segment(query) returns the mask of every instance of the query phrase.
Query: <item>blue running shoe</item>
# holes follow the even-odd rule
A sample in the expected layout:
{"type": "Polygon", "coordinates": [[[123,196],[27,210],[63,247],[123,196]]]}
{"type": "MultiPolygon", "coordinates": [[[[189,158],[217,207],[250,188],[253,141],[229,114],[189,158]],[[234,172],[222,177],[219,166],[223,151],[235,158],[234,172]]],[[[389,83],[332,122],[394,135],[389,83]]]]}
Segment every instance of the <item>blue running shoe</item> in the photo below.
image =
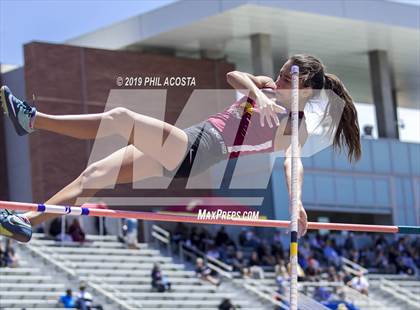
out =
{"type": "Polygon", "coordinates": [[[10,118],[13,124],[18,135],[22,136],[30,133],[34,131],[33,126],[34,121],[36,113],[36,108],[32,107],[27,103],[15,97],[7,86],[2,86],[0,90],[0,100],[4,111],[10,118]]]}
{"type": "Polygon", "coordinates": [[[0,235],[3,235],[7,237],[24,243],[29,242],[32,236],[32,227],[30,222],[25,216],[16,214],[15,212],[7,210],[8,209],[0,210],[0,235]]]}

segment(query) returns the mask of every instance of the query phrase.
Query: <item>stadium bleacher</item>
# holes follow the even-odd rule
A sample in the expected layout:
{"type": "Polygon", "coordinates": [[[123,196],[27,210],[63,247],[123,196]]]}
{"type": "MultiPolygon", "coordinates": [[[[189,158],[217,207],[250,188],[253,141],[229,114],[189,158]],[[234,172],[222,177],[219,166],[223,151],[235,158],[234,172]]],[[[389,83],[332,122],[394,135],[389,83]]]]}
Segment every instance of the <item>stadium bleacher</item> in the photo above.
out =
{"type": "MultiPolygon", "coordinates": [[[[287,309],[287,290],[281,298],[274,298],[279,294],[274,271],[265,269],[263,279],[242,278],[238,271],[230,271],[231,279],[226,279],[219,288],[196,277],[195,273],[188,264],[179,263],[179,259],[162,254],[166,252],[151,244],[141,243],[138,250],[129,249],[114,236],[87,236],[88,241],[83,244],[70,242],[61,243],[47,238],[42,234],[35,234],[30,244],[19,244],[18,249],[20,257],[19,266],[15,268],[0,268],[0,306],[1,310],[34,309],[59,309],[58,299],[67,287],[76,287],[80,280],[86,282],[96,299],[100,300],[105,309],[150,309],[216,309],[223,298],[229,298],[240,309],[248,310],[255,309],[287,309]],[[170,280],[174,289],[166,292],[156,292],[151,289],[151,269],[157,261],[160,265],[163,272],[170,280]],[[57,271],[62,277],[56,277],[57,271]]],[[[360,309],[378,309],[395,310],[402,309],[415,310],[420,302],[420,283],[416,277],[404,275],[390,275],[370,274],[369,278],[370,288],[368,297],[340,282],[299,282],[299,288],[307,297],[313,296],[317,288],[322,287],[333,292],[340,290],[344,293],[345,299],[360,309]]],[[[363,268],[350,262],[345,267],[351,269],[363,268]]]]}
{"type": "MultiPolygon", "coordinates": [[[[0,269],[0,309],[5,310],[38,309],[36,310],[49,309],[47,310],[61,309],[58,303],[58,298],[65,290],[67,283],[59,280],[51,274],[47,274],[35,262],[32,257],[25,255],[20,251],[19,267],[13,268],[5,267],[0,269]]],[[[2,242],[1,237],[0,242],[2,242]]]]}
{"type": "MultiPolygon", "coordinates": [[[[117,236],[87,236],[89,241],[82,245],[77,243],[60,243],[53,240],[43,239],[45,235],[35,234],[33,240],[27,245],[21,245],[21,252],[25,259],[24,263],[30,265],[30,258],[29,253],[43,259],[46,266],[58,268],[69,277],[87,283],[89,289],[107,300],[108,309],[162,309],[216,309],[223,298],[229,298],[240,309],[264,309],[264,305],[253,299],[239,296],[240,291],[231,286],[227,283],[217,287],[197,278],[193,270],[186,270],[185,265],[174,263],[171,257],[163,256],[159,250],[151,248],[148,244],[139,244],[140,250],[126,249],[124,244],[117,241],[117,236]],[[156,292],[151,290],[151,279],[150,274],[154,262],[159,262],[164,273],[171,281],[173,288],[170,292],[156,292]]],[[[25,280],[18,277],[11,278],[2,286],[9,291],[8,286],[11,282],[16,289],[18,282],[25,282],[25,288],[8,295],[7,309],[19,307],[50,308],[57,305],[58,296],[64,292],[66,283],[57,284],[51,275],[40,275],[38,269],[29,269],[22,266],[13,271],[25,274],[25,280]],[[34,294],[30,293],[31,287],[27,282],[40,284],[39,291],[43,293],[33,300],[28,298],[34,294]]],[[[2,268],[0,272],[3,280],[6,275],[9,269],[2,268]]]]}
{"type": "Polygon", "coordinates": [[[379,275],[373,274],[369,276],[370,288],[370,295],[377,299],[381,299],[386,304],[391,306],[395,309],[406,309],[415,310],[420,309],[420,282],[417,277],[404,275],[379,275]]]}

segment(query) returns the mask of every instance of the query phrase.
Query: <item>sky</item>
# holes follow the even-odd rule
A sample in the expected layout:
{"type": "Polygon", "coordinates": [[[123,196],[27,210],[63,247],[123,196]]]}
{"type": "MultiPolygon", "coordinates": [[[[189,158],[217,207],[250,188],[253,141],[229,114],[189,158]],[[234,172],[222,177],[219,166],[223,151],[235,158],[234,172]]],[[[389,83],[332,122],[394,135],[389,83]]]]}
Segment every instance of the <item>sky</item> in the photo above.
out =
{"type": "Polygon", "coordinates": [[[420,5],[420,0],[388,0],[386,1],[396,2],[405,3],[415,5],[420,5]]]}
{"type": "MultiPolygon", "coordinates": [[[[56,43],[60,43],[69,39],[111,24],[118,21],[128,18],[176,1],[177,0],[28,0],[0,0],[0,63],[23,65],[23,44],[35,40],[56,43]]],[[[388,1],[401,2],[420,5],[420,0],[386,0],[388,1]]]]}
{"type": "Polygon", "coordinates": [[[23,65],[23,44],[36,40],[47,42],[58,43],[111,24],[173,2],[175,0],[123,0],[119,1],[109,0],[91,0],[85,1],[77,0],[0,0],[0,63],[23,65]]]}

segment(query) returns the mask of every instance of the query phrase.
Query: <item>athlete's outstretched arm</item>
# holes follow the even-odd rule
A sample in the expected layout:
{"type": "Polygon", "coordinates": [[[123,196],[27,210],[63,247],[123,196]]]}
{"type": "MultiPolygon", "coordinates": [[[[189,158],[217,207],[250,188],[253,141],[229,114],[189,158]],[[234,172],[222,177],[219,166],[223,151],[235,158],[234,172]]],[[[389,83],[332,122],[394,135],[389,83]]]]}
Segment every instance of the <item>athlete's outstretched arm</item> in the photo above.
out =
{"type": "Polygon", "coordinates": [[[233,71],[226,73],[227,81],[233,88],[245,93],[245,95],[253,99],[257,104],[260,111],[260,122],[261,126],[264,126],[264,120],[266,120],[271,129],[272,125],[272,119],[278,127],[279,121],[278,117],[275,113],[280,113],[285,111],[285,109],[277,104],[266,96],[260,89],[263,88],[270,88],[275,89],[276,85],[272,79],[268,77],[264,76],[260,76],[256,77],[248,73],[237,71],[233,71]]]}
{"type": "MultiPolygon", "coordinates": [[[[297,186],[297,194],[296,192],[298,204],[298,232],[299,236],[303,236],[306,232],[307,226],[307,216],[302,203],[302,188],[304,173],[303,165],[299,157],[297,161],[298,163],[297,186]]],[[[284,167],[285,177],[288,189],[290,200],[291,202],[292,196],[291,189],[292,185],[291,178],[291,170],[292,162],[291,151],[291,147],[289,147],[286,152],[286,156],[284,162],[284,167]]]]}
{"type": "Polygon", "coordinates": [[[259,89],[266,88],[270,88],[275,89],[276,85],[272,78],[265,76],[255,76],[251,74],[245,72],[237,71],[232,71],[227,73],[226,78],[227,76],[227,81],[234,89],[243,90],[250,90],[249,95],[255,100],[260,93],[259,89]]]}

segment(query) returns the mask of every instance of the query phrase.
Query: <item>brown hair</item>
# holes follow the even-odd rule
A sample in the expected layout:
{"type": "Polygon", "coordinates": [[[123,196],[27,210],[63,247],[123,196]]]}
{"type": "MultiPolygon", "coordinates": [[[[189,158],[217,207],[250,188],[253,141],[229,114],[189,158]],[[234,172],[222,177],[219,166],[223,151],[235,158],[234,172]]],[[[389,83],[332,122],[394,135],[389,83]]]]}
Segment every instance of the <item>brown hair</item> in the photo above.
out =
{"type": "Polygon", "coordinates": [[[324,118],[326,117],[328,112],[332,117],[332,123],[329,132],[331,133],[335,130],[333,142],[333,148],[340,150],[345,146],[347,149],[347,157],[350,162],[359,160],[361,156],[360,129],[358,123],[357,112],[353,101],[349,93],[340,79],[336,76],[325,72],[325,67],[318,59],[313,56],[304,54],[293,55],[290,59],[292,65],[298,65],[300,72],[300,78],[304,87],[310,87],[315,90],[322,90],[320,89],[332,90],[337,96],[328,95],[328,103],[325,111],[324,118]]]}

